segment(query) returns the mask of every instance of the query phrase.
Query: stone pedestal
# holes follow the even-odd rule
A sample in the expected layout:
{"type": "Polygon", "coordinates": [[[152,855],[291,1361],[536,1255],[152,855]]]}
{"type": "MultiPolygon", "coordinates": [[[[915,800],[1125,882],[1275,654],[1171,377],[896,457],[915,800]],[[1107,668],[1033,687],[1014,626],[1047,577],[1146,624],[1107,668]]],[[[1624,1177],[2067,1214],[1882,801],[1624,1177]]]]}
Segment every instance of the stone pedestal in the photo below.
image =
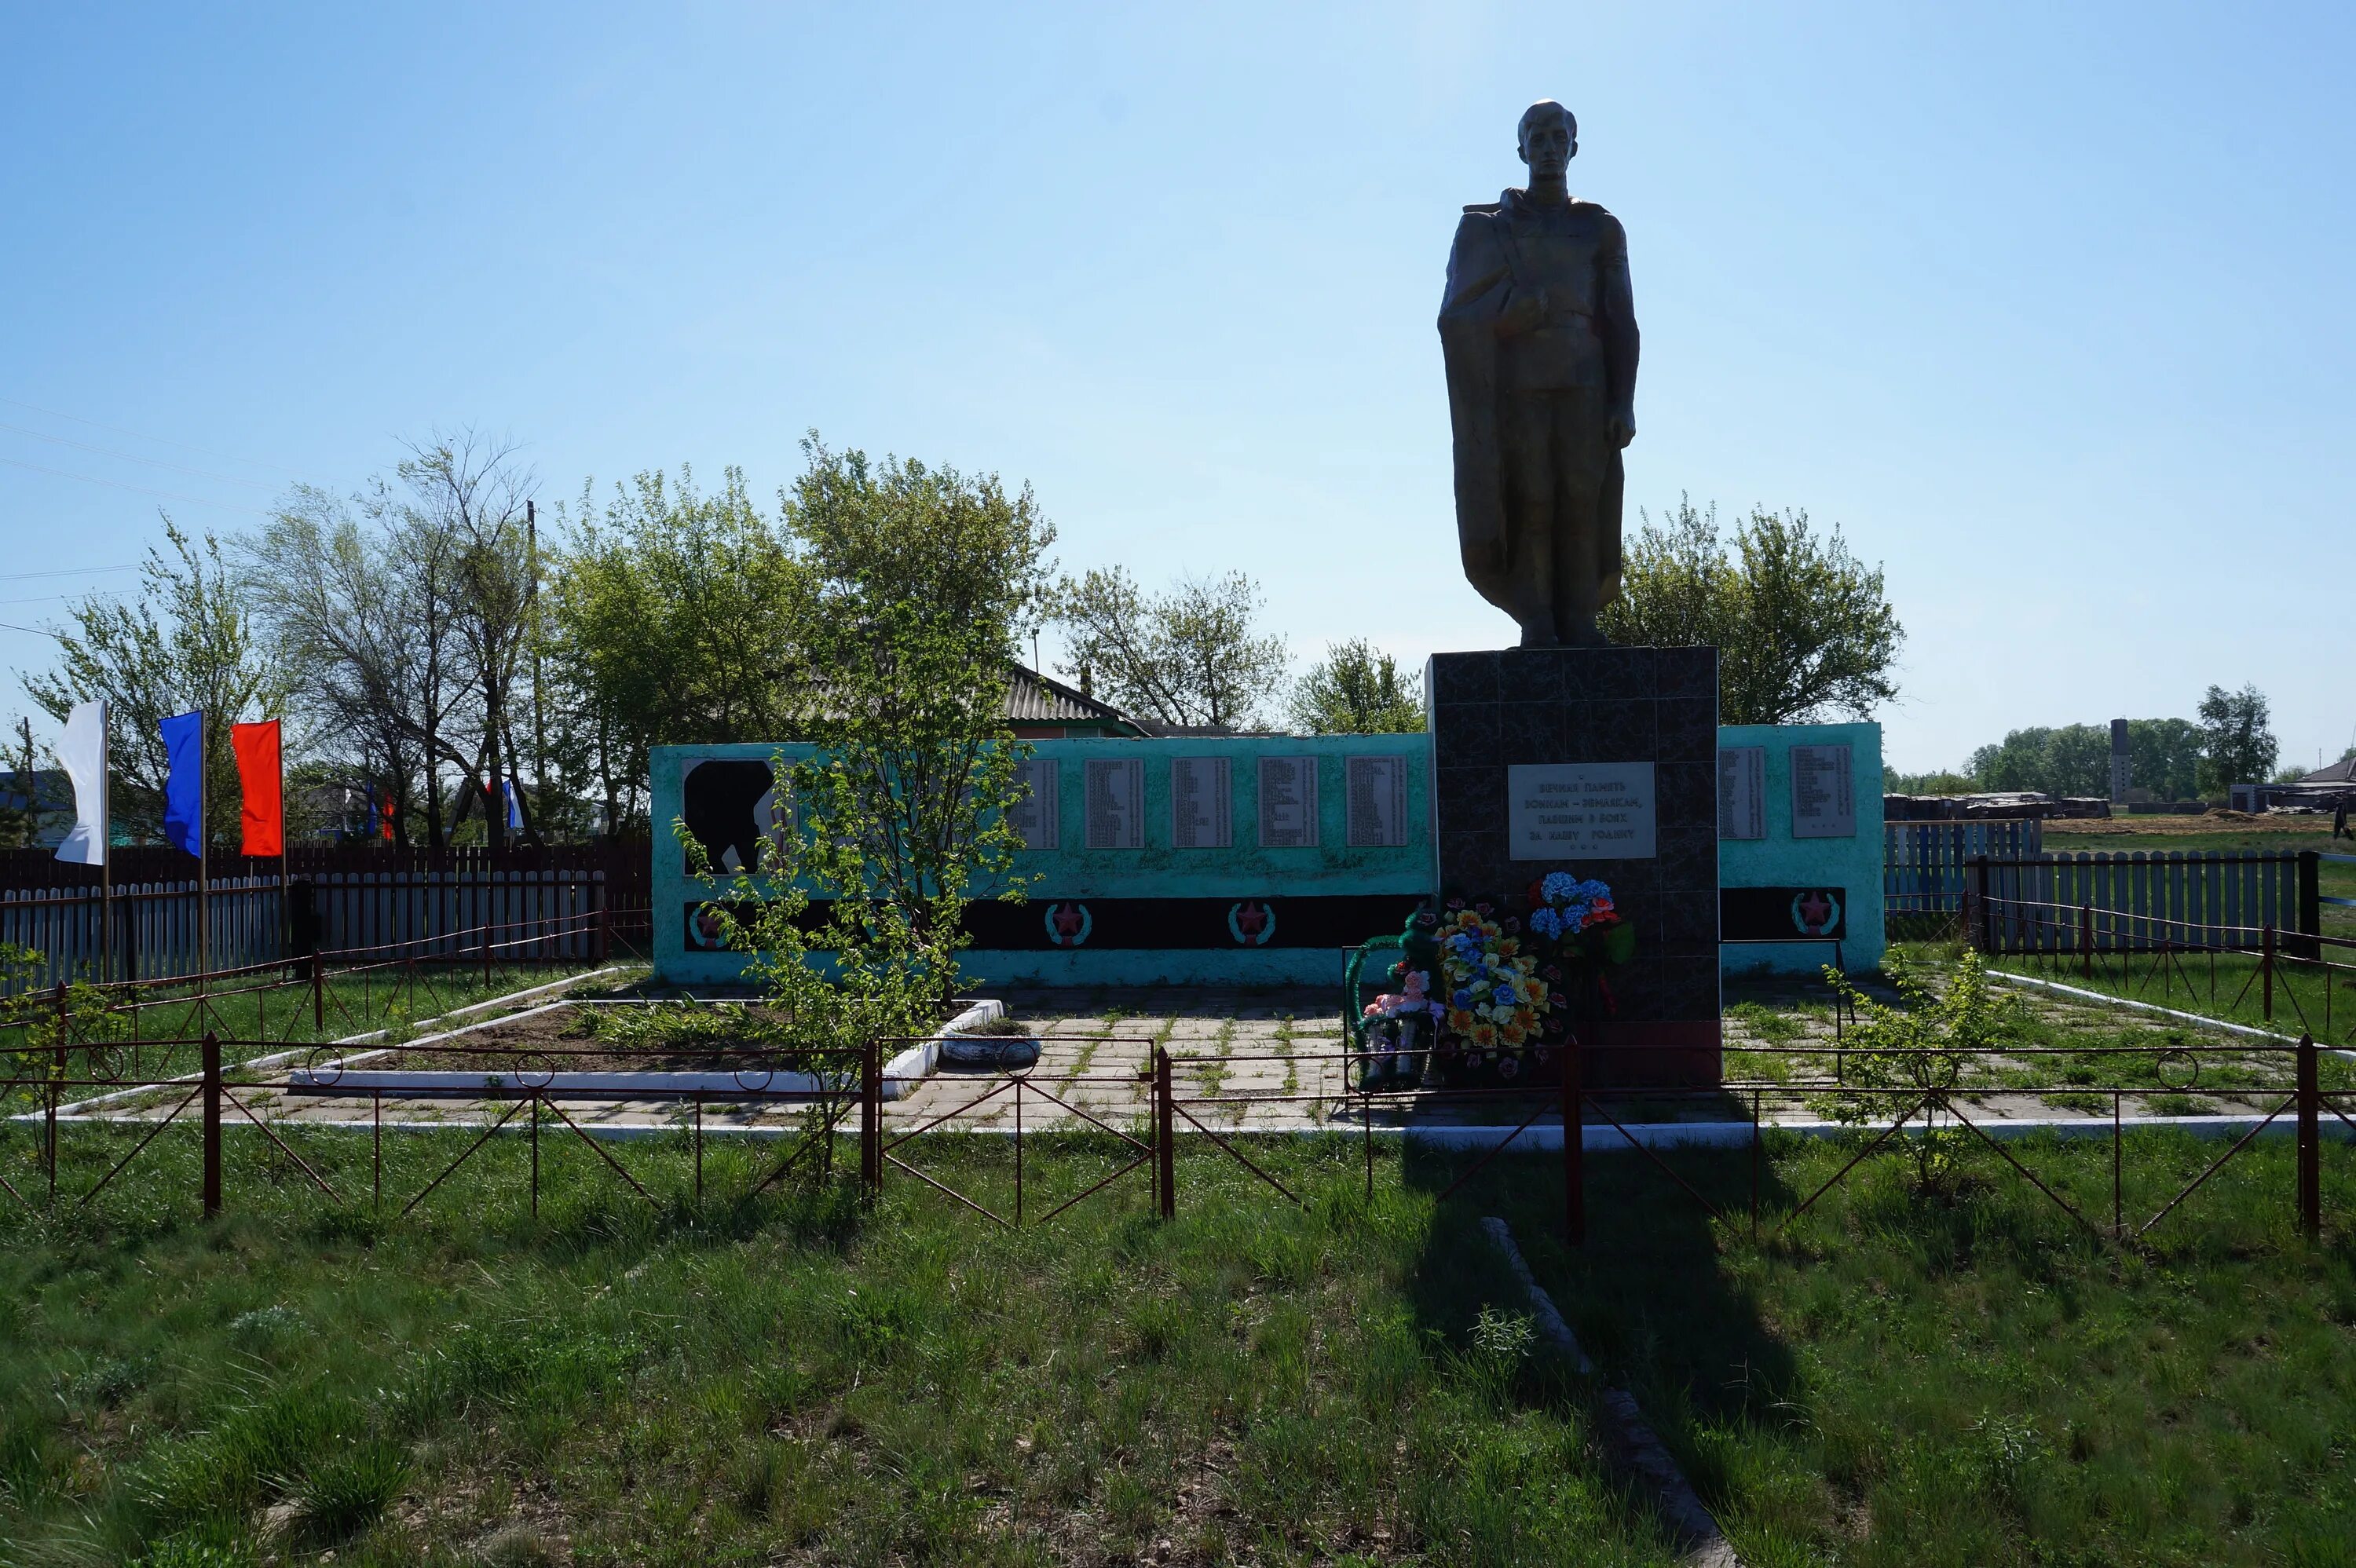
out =
{"type": "Polygon", "coordinates": [[[1716,1084],[1720,1072],[1717,788],[1718,658],[1714,647],[1611,647],[1439,654],[1427,662],[1426,695],[1433,743],[1433,814],[1441,896],[1489,900],[1519,913],[1528,884],[1557,869],[1609,883],[1620,912],[1636,925],[1637,955],[1608,976],[1616,1008],[1587,1028],[1589,1080],[1599,1084],[1716,1084]]]}

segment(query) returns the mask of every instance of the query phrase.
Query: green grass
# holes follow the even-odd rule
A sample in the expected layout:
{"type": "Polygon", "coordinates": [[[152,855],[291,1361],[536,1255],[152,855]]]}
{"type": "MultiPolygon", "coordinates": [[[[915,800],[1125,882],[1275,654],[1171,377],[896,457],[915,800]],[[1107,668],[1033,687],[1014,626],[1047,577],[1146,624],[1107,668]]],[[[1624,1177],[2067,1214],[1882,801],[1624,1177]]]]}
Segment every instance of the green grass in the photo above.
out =
{"type": "MultiPolygon", "coordinates": [[[[1941,1565],[2347,1563],[2356,1545],[2356,1150],[2326,1146],[2324,1244],[2311,1247],[2295,1233],[2289,1145],[2265,1139],[2236,1157],[2134,1251],[2094,1240],[1982,1146],[1947,1149],[1934,1197],[1917,1194],[1912,1158],[1879,1156],[1779,1237],[1750,1239],[1747,1155],[1680,1151],[1668,1159],[1738,1221],[1720,1227],[1646,1161],[1590,1159],[1590,1244],[1574,1254],[1549,1230],[1557,1189],[1537,1174],[1498,1179],[1481,1199],[1509,1212],[1532,1262],[1595,1357],[1628,1381],[1750,1564],[1941,1565]]],[[[2153,1213],[2224,1146],[2145,1133],[2126,1146],[2124,1205],[2132,1225],[2153,1213]]],[[[2108,1141],[2007,1145],[2043,1179],[2103,1223],[2110,1219],[2108,1141]]],[[[1836,1172],[1850,1147],[1776,1140],[1766,1170],[1770,1223],[1836,1172]]]]}
{"type": "MultiPolygon", "coordinates": [[[[1286,1140],[1258,1152],[1312,1206],[1295,1210],[1203,1139],[1180,1151],[1178,1221],[1153,1219],[1141,1171],[1046,1226],[1006,1233],[896,1173],[872,1212],[847,1185],[787,1182],[755,1203],[734,1200],[780,1151],[712,1146],[703,1213],[690,1209],[682,1146],[613,1146],[662,1200],[649,1209],[576,1142],[543,1133],[539,1218],[531,1217],[525,1141],[498,1138],[404,1222],[369,1213],[368,1142],[309,1132],[295,1146],[358,1203],[337,1211],[254,1135],[229,1137],[228,1216],[196,1220],[190,1140],[166,1138],[93,1210],[0,1219],[0,1550],[8,1563],[312,1561],[328,1548],[348,1563],[1137,1562],[1263,1563],[1666,1563],[1675,1557],[1647,1515],[1598,1474],[1584,1399],[1558,1361],[1532,1349],[1512,1283],[1470,1223],[1387,1168],[1369,1209],[1354,1144],[1286,1140]]],[[[1011,1150],[980,1137],[904,1150],[928,1172],[1011,1212],[1011,1150]]],[[[1109,1139],[1033,1140],[1025,1174],[1033,1215],[1113,1168],[1109,1139]]],[[[390,1141],[388,1191],[413,1192],[464,1143],[438,1134],[390,1141]]],[[[91,1181],[122,1140],[80,1127],[68,1134],[68,1190],[91,1181]]],[[[22,1146],[5,1168],[24,1185],[22,1146]]]]}
{"type": "Polygon", "coordinates": [[[2319,1042],[2356,1046],[2356,953],[2327,949],[2333,963],[2350,965],[2335,973],[2286,959],[2276,964],[2270,1012],[2259,956],[2236,954],[2096,954],[2091,967],[2073,954],[2010,954],[1990,956],[1988,967],[2293,1036],[2309,1031],[2319,1042]]]}
{"type": "MultiPolygon", "coordinates": [[[[372,971],[358,975],[329,974],[321,988],[321,1023],[315,1028],[313,997],[307,982],[200,999],[190,989],[169,987],[147,994],[157,1005],[140,1008],[135,1023],[128,1014],[76,1015],[72,1026],[74,1040],[104,1045],[134,1076],[165,1076],[196,1068],[194,1040],[209,1030],[223,1037],[225,1061],[232,1062],[293,1046],[321,1042],[385,1029],[399,1036],[418,1023],[460,1006],[558,981],[573,970],[553,965],[495,965],[487,978],[481,967],[421,965],[414,970],[372,971]]],[[[21,1023],[0,1027],[0,1049],[28,1044],[27,1025],[21,1023]]]]}

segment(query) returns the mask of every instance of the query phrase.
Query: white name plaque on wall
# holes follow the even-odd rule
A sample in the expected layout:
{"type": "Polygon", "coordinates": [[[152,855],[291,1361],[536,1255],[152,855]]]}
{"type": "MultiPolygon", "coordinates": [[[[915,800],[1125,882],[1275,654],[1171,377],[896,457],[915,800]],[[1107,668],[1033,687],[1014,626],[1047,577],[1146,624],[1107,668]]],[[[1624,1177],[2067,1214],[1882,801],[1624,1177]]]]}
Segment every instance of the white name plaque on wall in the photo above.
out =
{"type": "Polygon", "coordinates": [[[1766,749],[1762,746],[1722,747],[1718,752],[1718,776],[1719,837],[1722,839],[1745,840],[1763,839],[1767,835],[1764,809],[1764,783],[1766,749]]]}
{"type": "Polygon", "coordinates": [[[1264,848],[1315,848],[1318,844],[1317,759],[1313,756],[1264,757],[1258,758],[1258,817],[1259,844],[1264,848]]]}
{"type": "Polygon", "coordinates": [[[1226,848],[1232,846],[1230,758],[1219,756],[1172,758],[1170,768],[1172,844],[1177,848],[1226,848]]]}
{"type": "Polygon", "coordinates": [[[1857,815],[1853,784],[1852,748],[1845,745],[1794,746],[1790,752],[1794,837],[1797,838],[1853,837],[1857,832],[1857,815]]]}
{"type": "Polygon", "coordinates": [[[1086,845],[1090,849],[1131,849],[1143,848],[1142,759],[1090,760],[1085,763],[1086,845]]]}
{"type": "Polygon", "coordinates": [[[1398,848],[1408,844],[1407,799],[1408,761],[1404,756],[1353,756],[1346,759],[1346,843],[1351,848],[1398,848]]]}
{"type": "Polygon", "coordinates": [[[1020,764],[1021,796],[1009,811],[1009,822],[1022,839],[1024,849],[1051,850],[1060,848],[1059,795],[1059,763],[1055,759],[1032,759],[1020,764]]]}
{"type": "Polygon", "coordinates": [[[1655,766],[1652,763],[1513,765],[1508,767],[1508,829],[1511,859],[1525,860],[1615,859],[1651,859],[1656,855],[1655,766]]]}

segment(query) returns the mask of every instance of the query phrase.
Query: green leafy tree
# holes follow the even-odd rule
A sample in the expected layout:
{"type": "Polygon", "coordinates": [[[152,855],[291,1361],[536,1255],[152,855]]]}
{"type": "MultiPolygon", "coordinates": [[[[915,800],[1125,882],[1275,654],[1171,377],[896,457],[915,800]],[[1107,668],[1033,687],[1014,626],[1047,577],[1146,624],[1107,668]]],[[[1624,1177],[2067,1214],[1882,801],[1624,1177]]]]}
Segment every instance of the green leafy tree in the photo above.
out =
{"type": "Polygon", "coordinates": [[[2190,720],[2173,718],[2128,720],[2130,786],[2148,791],[2159,800],[2189,800],[2196,797],[2200,788],[2199,770],[2203,739],[2201,727],[2190,720]]]}
{"type": "Polygon", "coordinates": [[[1883,573],[1855,559],[1838,530],[1819,538],[1804,511],[1779,513],[1756,507],[1733,535],[1731,552],[1721,541],[1714,507],[1705,513],[1686,500],[1660,524],[1648,517],[1624,554],[1621,596],[1604,610],[1601,625],[1614,643],[1655,645],[1712,645],[1720,650],[1720,719],[1727,723],[1789,723],[1843,714],[1864,718],[1897,694],[1892,670],[1905,634],[1885,596],[1883,573]]]}
{"type": "MultiPolygon", "coordinates": [[[[996,478],[826,449],[814,432],[803,443],[809,468],[783,499],[784,527],[795,556],[781,602],[766,608],[787,620],[814,678],[796,684],[787,721],[820,749],[807,763],[773,764],[794,811],[789,830],[766,836],[758,867],[741,873],[711,910],[783,1020],[784,1033],[822,1081],[813,1116],[831,1128],[855,1092],[860,1047],[926,1032],[958,985],[963,909],[978,894],[1020,901],[1023,884],[1011,873],[1018,840],[1007,820],[1026,749],[1014,740],[1006,718],[1006,685],[1021,629],[1034,616],[1047,583],[1044,554],[1055,535],[1027,488],[1011,496],[996,478]]],[[[704,864],[701,847],[679,821],[672,827],[694,864],[704,864]]],[[[819,1147],[830,1163],[831,1135],[819,1147]]]]}
{"type": "MultiPolygon", "coordinates": [[[[2030,727],[2008,732],[2002,742],[1977,748],[1965,770],[1975,789],[2031,791],[2061,795],[2108,795],[2110,741],[2108,725],[2078,724],[2060,727],[2030,727]]],[[[2195,791],[2202,731],[2180,718],[2129,720],[2130,785],[2169,799],[2189,798],[2195,791]]]]}
{"type": "Polygon", "coordinates": [[[1392,656],[1376,649],[1364,638],[1355,638],[1329,645],[1325,660],[1312,666],[1296,684],[1290,696],[1290,715],[1294,729],[1308,734],[1421,732],[1427,725],[1421,699],[1403,677],[1392,656]]]}
{"type": "Polygon", "coordinates": [[[1184,578],[1162,594],[1146,594],[1121,566],[1063,579],[1053,592],[1049,612],[1067,640],[1065,671],[1089,692],[1139,717],[1178,727],[1240,728],[1254,724],[1281,685],[1290,658],[1282,638],[1258,630],[1264,595],[1250,577],[1240,571],[1212,578],[1184,578]]]}
{"type": "Polygon", "coordinates": [[[116,830],[147,839],[160,838],[168,762],[159,728],[162,719],[194,709],[205,713],[208,841],[235,843],[240,832],[236,773],[229,729],[232,722],[281,715],[289,704],[294,676],[272,657],[254,629],[236,576],[224,562],[219,542],[210,534],[195,543],[166,516],[164,525],[167,550],[149,548],[136,598],[127,603],[92,594],[68,607],[68,627],[53,630],[59,648],[56,667],[24,681],[31,700],[61,725],[78,702],[102,699],[110,704],[110,805],[116,830]]]}
{"type": "Polygon", "coordinates": [[[570,539],[554,556],[547,607],[547,673],[558,713],[557,763],[600,797],[602,824],[612,834],[643,822],[648,747],[663,744],[774,741],[800,738],[798,690],[809,683],[794,610],[807,599],[805,571],[782,520],[763,516],[733,467],[717,493],[701,494],[684,465],[675,485],[659,471],[638,475],[598,509],[586,485],[570,539]]]}
{"type": "Polygon", "coordinates": [[[2212,684],[2197,709],[2204,741],[2199,784],[2205,798],[2222,799],[2232,784],[2259,782],[2271,776],[2278,753],[2278,744],[2271,730],[2268,700],[2253,683],[2233,692],[2212,684]]]}
{"type": "Polygon", "coordinates": [[[797,688],[796,730],[820,748],[788,781],[803,826],[800,870],[835,903],[838,935],[851,919],[865,935],[861,950],[925,965],[943,998],[954,988],[954,970],[937,957],[958,945],[964,902],[980,890],[1019,899],[1022,888],[1010,875],[1018,838],[1006,818],[1028,750],[1015,741],[1006,718],[1006,687],[1021,629],[1035,615],[1047,586],[1045,553],[1055,536],[1028,488],[1011,496],[993,475],[974,479],[913,462],[829,452],[814,434],[804,443],[809,467],[785,498],[785,517],[800,568],[790,609],[813,679],[797,688]]]}

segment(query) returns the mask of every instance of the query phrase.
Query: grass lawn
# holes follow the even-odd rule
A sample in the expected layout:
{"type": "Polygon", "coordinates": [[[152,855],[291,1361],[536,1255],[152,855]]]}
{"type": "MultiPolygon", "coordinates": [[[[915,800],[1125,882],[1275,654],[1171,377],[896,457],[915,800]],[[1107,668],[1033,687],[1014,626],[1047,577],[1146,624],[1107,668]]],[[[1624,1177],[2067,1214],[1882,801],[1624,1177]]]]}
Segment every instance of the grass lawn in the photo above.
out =
{"type": "MultiPolygon", "coordinates": [[[[2267,1139],[2244,1152],[2151,1232],[2147,1253],[2125,1252],[2090,1237],[1985,1148],[1954,1150],[1927,1199],[1906,1156],[1879,1157],[1778,1237],[1752,1243],[1746,1224],[1719,1227],[1646,1161],[1590,1159],[1590,1246],[1573,1254],[1546,1230],[1552,1193],[1541,1177],[1485,1200],[1510,1215],[1533,1264],[1596,1359],[1626,1378],[1750,1564],[2329,1564],[2356,1557],[2356,1149],[2326,1146],[2324,1244],[2311,1247],[2295,1234],[2289,1144],[2267,1139]]],[[[2124,1175],[2130,1224],[2147,1217],[2222,1148],[2168,1133],[2131,1138],[2124,1175]]],[[[2109,1220],[2110,1149],[2095,1141],[2007,1147],[2098,1221],[2109,1220]]],[[[1771,1221],[1832,1176],[1849,1150],[1794,1141],[1775,1147],[1767,1168],[1771,1221]]],[[[1670,1156],[1673,1165],[1740,1221],[1749,1199],[1745,1155],[1694,1152],[1670,1156]]]]}
{"type": "MultiPolygon", "coordinates": [[[[329,975],[323,984],[323,1026],[314,1028],[313,997],[307,983],[206,997],[200,1006],[193,992],[166,991],[138,1013],[135,1035],[128,1014],[78,1018],[73,1029],[76,1040],[106,1040],[105,1056],[116,1076],[161,1079],[198,1070],[197,1039],[209,1029],[222,1036],[224,1062],[383,1029],[401,1039],[418,1023],[455,1008],[557,981],[576,970],[553,965],[498,965],[487,976],[479,966],[420,966],[414,971],[374,971],[355,975],[329,975]]],[[[0,1050],[13,1051],[36,1041],[32,1029],[48,1029],[47,1017],[0,1027],[0,1050]]],[[[0,1057],[0,1081],[12,1076],[20,1056],[0,1057]]],[[[69,1076],[91,1077],[77,1052],[69,1076]]],[[[633,968],[612,979],[616,987],[644,971],[633,968]]],[[[0,1106],[7,1104],[11,1090],[0,1086],[0,1106]]],[[[99,1091],[77,1088],[69,1098],[99,1091]]]]}
{"type": "MultiPolygon", "coordinates": [[[[676,1147],[615,1147],[664,1201],[653,1211],[575,1141],[544,1134],[540,1218],[530,1215],[524,1139],[498,1139],[402,1223],[334,1211],[253,1134],[229,1137],[228,1217],[194,1220],[190,1139],[162,1142],[92,1211],[0,1220],[0,1541],[9,1563],[247,1563],[263,1560],[357,1563],[1114,1562],[1666,1563],[1675,1558],[1648,1517],[1599,1476],[1581,1397],[1516,1317],[1479,1314],[1519,1299],[1474,1227],[1387,1170],[1369,1211],[1354,1145],[1286,1140],[1258,1153],[1314,1204],[1296,1210],[1201,1139],[1180,1152],[1178,1221],[1153,1219],[1141,1170],[1048,1225],[1009,1234],[896,1172],[872,1213],[845,1185],[784,1185],[758,1203],[727,1201],[776,1150],[712,1147],[704,1218],[685,1209],[686,1166],[676,1147]]],[[[1012,1205],[1010,1150],[979,1137],[910,1157],[993,1204],[1012,1205]]],[[[1032,1216],[1112,1168],[1104,1140],[1029,1149],[1032,1216]]],[[[388,1191],[414,1192],[464,1142],[437,1133],[390,1140],[388,1191]]],[[[370,1182],[367,1140],[309,1134],[295,1146],[363,1205],[370,1182]]],[[[88,1185],[119,1139],[72,1128],[66,1190],[88,1185]]]]}
{"type": "MultiPolygon", "coordinates": [[[[2090,1088],[2159,1091],[2188,1089],[2203,1104],[2169,1106],[2138,1097],[2126,1101],[2126,1113],[2189,1114],[2278,1103],[2295,1081],[2295,1058],[2290,1051],[2135,1009],[1999,985],[1997,1034],[1988,1051],[1958,1059],[1953,1084],[1962,1092],[2048,1092],[2053,1108],[2110,1113],[2109,1096],[2088,1097],[2090,1088]]],[[[1728,1020],[1761,1048],[1729,1057],[1728,1074],[1781,1083],[1821,1082],[1836,1072],[1831,1010],[1820,987],[1755,987],[1728,1008],[1728,1020]]],[[[2180,977],[2167,996],[2156,976],[2144,983],[2148,957],[2126,974],[2106,955],[2090,983],[2066,954],[2058,965],[2025,954],[1987,958],[1989,969],[2051,976],[2072,987],[2147,1000],[2211,1016],[2260,1021],[2255,996],[2236,1014],[2225,972],[2233,958],[2219,957],[2219,1004],[2207,1008],[2207,959],[2199,964],[2200,993],[2188,997],[2180,977]]],[[[1942,983],[1961,950],[1955,944],[1917,944],[1893,947],[1893,956],[1942,983]]],[[[2356,1093],[2356,1061],[2327,1052],[2319,1061],[2319,1081],[2326,1093],[2356,1093]]],[[[2336,1032],[2319,1040],[2343,1040],[2356,1021],[2356,996],[2334,1004],[2336,1032]]],[[[2289,979],[2279,976],[2277,1029],[2294,1033],[2297,1023],[2286,999],[2289,979]]],[[[2321,1022],[2319,979],[2308,988],[2321,1022]]]]}
{"type": "Polygon", "coordinates": [[[2308,1031],[2319,1042],[2343,1046],[2356,1044],[2356,949],[2323,949],[2329,962],[2343,966],[2333,971],[2284,958],[2275,965],[2270,1009],[2259,956],[2239,954],[2095,953],[2091,965],[2074,953],[2028,953],[1990,955],[1987,967],[2295,1036],[2308,1031]]]}

